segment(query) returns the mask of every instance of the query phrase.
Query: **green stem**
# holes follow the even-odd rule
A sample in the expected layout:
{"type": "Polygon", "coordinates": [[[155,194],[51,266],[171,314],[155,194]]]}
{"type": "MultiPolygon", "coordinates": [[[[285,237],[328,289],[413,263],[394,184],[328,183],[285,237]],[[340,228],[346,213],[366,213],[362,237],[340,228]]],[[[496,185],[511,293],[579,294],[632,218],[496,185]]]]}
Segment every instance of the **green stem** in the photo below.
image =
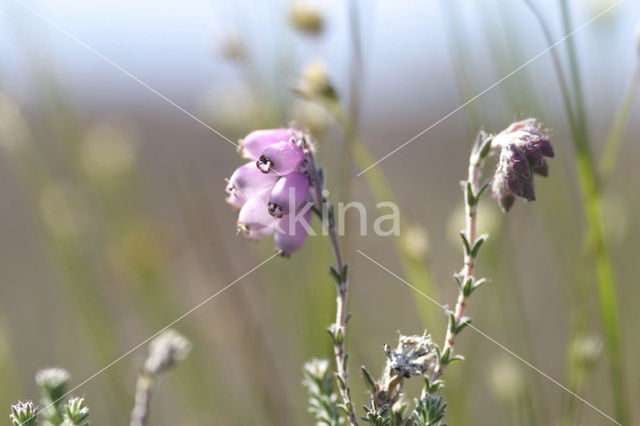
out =
{"type": "MultiPolygon", "coordinates": [[[[577,158],[577,166],[587,221],[589,249],[595,258],[595,263],[598,293],[606,347],[609,358],[616,419],[622,423],[627,423],[628,415],[628,409],[626,403],[626,389],[623,366],[615,282],[610,255],[606,242],[602,222],[598,182],[589,142],[584,97],[575,45],[573,38],[568,37],[567,44],[575,100],[577,128],[573,131],[577,158]]],[[[565,34],[571,34],[572,28],[568,0],[560,0],[564,30],[565,34]]]]}

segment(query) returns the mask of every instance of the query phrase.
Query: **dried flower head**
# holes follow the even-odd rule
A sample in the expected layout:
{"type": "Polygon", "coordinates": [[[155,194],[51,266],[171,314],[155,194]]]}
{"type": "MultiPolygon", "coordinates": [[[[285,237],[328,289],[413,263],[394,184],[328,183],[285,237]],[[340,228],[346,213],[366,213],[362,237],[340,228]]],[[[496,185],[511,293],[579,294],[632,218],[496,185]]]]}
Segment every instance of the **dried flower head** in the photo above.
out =
{"type": "Polygon", "coordinates": [[[11,412],[9,416],[13,426],[37,426],[36,412],[37,414],[37,406],[34,405],[32,401],[28,401],[24,402],[20,401],[19,402],[11,406],[11,412]]]}
{"type": "Polygon", "coordinates": [[[517,197],[521,197],[528,201],[532,201],[536,199],[534,188],[534,173],[546,177],[548,173],[548,163],[544,157],[554,157],[553,148],[546,135],[541,128],[541,124],[535,119],[532,118],[514,123],[493,138],[492,149],[500,151],[499,159],[492,186],[493,194],[505,213],[511,208],[517,197]]]}
{"type": "Polygon", "coordinates": [[[383,349],[387,357],[387,361],[383,377],[380,381],[373,381],[366,368],[362,368],[364,376],[371,388],[374,404],[378,407],[390,406],[399,400],[403,380],[416,376],[424,375],[436,366],[438,359],[438,352],[435,344],[426,332],[422,335],[408,336],[400,335],[397,347],[393,349],[385,344],[383,349]]]}
{"type": "Polygon", "coordinates": [[[294,28],[301,32],[313,35],[319,35],[322,31],[324,27],[324,19],[321,11],[315,5],[299,2],[297,2],[291,5],[288,16],[291,24],[294,28]]]}
{"type": "Polygon", "coordinates": [[[272,129],[254,131],[239,142],[242,156],[253,161],[238,168],[227,181],[227,203],[240,210],[237,223],[239,230],[249,239],[258,239],[273,234],[276,248],[286,256],[296,251],[303,245],[310,228],[311,210],[309,202],[310,177],[306,169],[309,157],[312,148],[302,133],[294,129],[272,129]]]}
{"type": "Polygon", "coordinates": [[[434,344],[430,336],[425,333],[421,336],[406,336],[400,335],[398,345],[395,350],[386,345],[383,348],[387,357],[387,370],[394,375],[398,375],[407,378],[424,374],[428,370],[435,365],[436,359],[434,349],[434,344]]]}
{"type": "Polygon", "coordinates": [[[148,356],[144,363],[143,368],[146,373],[151,375],[155,375],[169,368],[173,367],[176,363],[185,359],[188,355],[191,349],[191,343],[184,336],[171,329],[164,331],[152,340],[150,344],[148,356]]]}

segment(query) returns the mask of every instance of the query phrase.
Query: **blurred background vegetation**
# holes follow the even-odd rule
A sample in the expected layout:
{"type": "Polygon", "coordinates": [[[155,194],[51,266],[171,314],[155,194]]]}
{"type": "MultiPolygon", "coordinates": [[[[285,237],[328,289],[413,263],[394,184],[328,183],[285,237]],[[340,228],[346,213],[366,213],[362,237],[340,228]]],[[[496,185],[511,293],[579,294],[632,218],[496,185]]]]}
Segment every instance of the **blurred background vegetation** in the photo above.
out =
{"type": "MultiPolygon", "coordinates": [[[[456,289],[452,277],[462,261],[457,234],[463,222],[459,180],[464,177],[468,150],[479,127],[498,132],[515,119],[537,116],[550,128],[556,152],[549,178],[538,180],[536,203],[520,203],[505,217],[491,201],[480,209],[480,230],[491,234],[479,271],[493,280],[473,299],[469,311],[480,328],[611,415],[623,394],[632,420],[640,421],[634,401],[640,397],[640,325],[634,311],[640,292],[635,266],[640,240],[638,185],[640,181],[639,110],[632,97],[639,53],[634,28],[640,17],[638,2],[624,2],[574,36],[595,163],[599,162],[608,137],[621,141],[619,154],[600,190],[605,238],[612,261],[622,351],[618,358],[606,349],[594,262],[585,249],[587,228],[570,129],[550,55],[543,56],[360,177],[354,175],[548,47],[535,16],[522,1],[297,2],[293,1],[95,2],[63,1],[26,4],[234,141],[253,129],[280,126],[294,120],[308,127],[318,139],[319,157],[326,168],[333,201],[361,200],[369,209],[369,231],[377,214],[376,201],[396,199],[402,210],[402,237],[357,236],[357,218],[351,217],[352,232],[344,238],[351,276],[349,353],[353,396],[364,403],[364,386],[357,373],[360,363],[379,375],[385,361],[380,345],[397,341],[397,331],[420,334],[425,327],[441,342],[445,317],[440,309],[358,255],[363,250],[443,303],[453,303],[456,289]],[[290,88],[319,88],[327,77],[339,99],[323,104],[303,99],[290,88]],[[624,373],[624,389],[612,392],[611,362],[624,373]],[[630,120],[611,130],[626,97],[630,120]]],[[[6,0],[0,6],[0,405],[35,396],[34,372],[54,364],[70,370],[75,385],[273,253],[269,240],[254,245],[235,233],[235,213],[224,202],[224,180],[241,162],[233,146],[17,2],[6,0]]],[[[152,405],[151,424],[309,424],[301,367],[308,358],[330,356],[331,347],[324,328],[333,321],[335,289],[326,269],[332,256],[326,240],[313,238],[289,260],[272,260],[175,326],[194,343],[191,357],[162,379],[152,405]]],[[[460,338],[458,349],[468,360],[447,370],[448,423],[456,425],[537,424],[605,424],[605,419],[474,332],[460,338]]],[[[126,424],[132,403],[136,374],[145,354],[138,350],[77,391],[86,397],[94,424],[126,424]]],[[[614,4],[611,0],[569,1],[574,28],[614,4]]],[[[564,36],[560,0],[537,1],[556,41],[564,36]]],[[[563,66],[568,67],[565,42],[557,48],[563,66]]]]}

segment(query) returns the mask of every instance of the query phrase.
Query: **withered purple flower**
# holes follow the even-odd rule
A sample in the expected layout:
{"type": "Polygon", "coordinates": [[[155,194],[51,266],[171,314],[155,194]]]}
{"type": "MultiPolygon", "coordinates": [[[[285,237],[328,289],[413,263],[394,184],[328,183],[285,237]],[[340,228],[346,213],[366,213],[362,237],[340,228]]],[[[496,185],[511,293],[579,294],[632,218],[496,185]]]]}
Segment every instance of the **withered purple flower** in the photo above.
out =
{"type": "Polygon", "coordinates": [[[548,164],[545,157],[554,157],[553,148],[546,135],[541,128],[541,124],[535,119],[532,118],[514,123],[493,138],[492,149],[499,150],[499,159],[492,186],[493,193],[504,212],[509,211],[515,201],[516,197],[521,197],[528,201],[532,201],[536,199],[534,188],[534,174],[548,177],[548,164]]]}
{"type": "Polygon", "coordinates": [[[306,169],[306,154],[311,149],[309,145],[302,142],[303,135],[295,129],[271,129],[254,131],[240,141],[240,150],[243,157],[253,161],[238,168],[227,181],[226,191],[228,195],[227,202],[239,211],[237,224],[239,229],[247,238],[256,240],[275,233],[275,247],[285,256],[300,249],[308,233],[311,213],[309,198],[310,179],[306,169]]]}

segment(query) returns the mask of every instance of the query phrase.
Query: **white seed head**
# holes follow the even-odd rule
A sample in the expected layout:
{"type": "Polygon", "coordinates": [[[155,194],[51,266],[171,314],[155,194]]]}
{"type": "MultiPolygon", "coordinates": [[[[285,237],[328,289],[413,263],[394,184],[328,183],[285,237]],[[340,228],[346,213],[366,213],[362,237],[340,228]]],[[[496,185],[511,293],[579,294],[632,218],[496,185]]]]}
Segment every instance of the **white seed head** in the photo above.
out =
{"type": "Polygon", "coordinates": [[[68,371],[64,369],[56,367],[49,368],[43,369],[37,372],[35,378],[36,384],[41,388],[47,390],[53,390],[63,388],[65,388],[67,384],[70,379],[70,375],[68,371]]]}
{"type": "Polygon", "coordinates": [[[148,374],[155,375],[173,366],[178,362],[184,360],[188,355],[191,349],[191,343],[183,336],[172,329],[167,329],[151,341],[148,356],[144,364],[144,369],[148,374]]]}

